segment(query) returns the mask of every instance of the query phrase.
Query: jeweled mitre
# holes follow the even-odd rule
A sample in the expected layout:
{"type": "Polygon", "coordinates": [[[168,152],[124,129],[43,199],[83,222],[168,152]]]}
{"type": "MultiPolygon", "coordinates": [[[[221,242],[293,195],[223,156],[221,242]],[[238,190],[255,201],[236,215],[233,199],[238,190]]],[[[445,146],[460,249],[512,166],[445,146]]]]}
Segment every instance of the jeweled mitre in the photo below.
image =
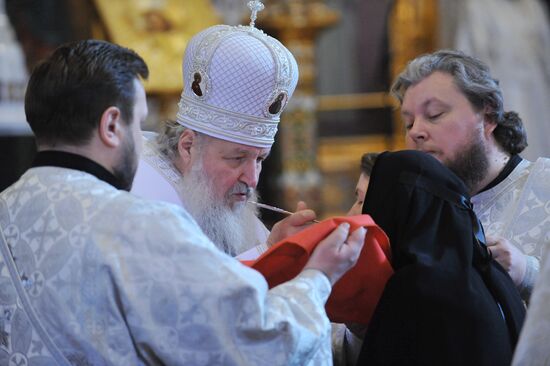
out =
{"type": "Polygon", "coordinates": [[[216,25],[204,30],[193,37],[186,48],[183,61],[183,77],[184,85],[177,116],[177,120],[181,125],[216,138],[256,147],[269,148],[273,144],[281,114],[295,89],[298,79],[298,67],[295,59],[288,49],[277,40],[252,26],[240,26],[216,25]]]}

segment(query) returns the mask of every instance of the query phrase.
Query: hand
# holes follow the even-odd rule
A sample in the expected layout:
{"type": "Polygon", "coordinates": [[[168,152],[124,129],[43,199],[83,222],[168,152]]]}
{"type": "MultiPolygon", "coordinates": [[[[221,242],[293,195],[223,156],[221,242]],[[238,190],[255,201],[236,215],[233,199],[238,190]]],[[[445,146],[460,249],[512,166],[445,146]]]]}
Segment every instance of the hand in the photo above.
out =
{"type": "Polygon", "coordinates": [[[274,225],[267,240],[267,244],[269,247],[291,235],[299,232],[309,226],[316,218],[316,213],[312,210],[307,208],[306,202],[299,201],[296,209],[293,214],[278,222],[274,225]]]}
{"type": "Polygon", "coordinates": [[[359,228],[349,235],[349,223],[342,223],[334,231],[318,244],[304,268],[305,269],[316,269],[321,271],[327,275],[332,285],[338,281],[347,271],[355,265],[359,256],[364,243],[366,233],[366,229],[362,227],[359,228]]]}
{"type": "Polygon", "coordinates": [[[491,237],[487,236],[487,247],[491,253],[492,257],[506,270],[516,285],[519,286],[523,279],[526,271],[527,261],[527,256],[523,253],[515,246],[506,239],[501,237],[491,237]]]}

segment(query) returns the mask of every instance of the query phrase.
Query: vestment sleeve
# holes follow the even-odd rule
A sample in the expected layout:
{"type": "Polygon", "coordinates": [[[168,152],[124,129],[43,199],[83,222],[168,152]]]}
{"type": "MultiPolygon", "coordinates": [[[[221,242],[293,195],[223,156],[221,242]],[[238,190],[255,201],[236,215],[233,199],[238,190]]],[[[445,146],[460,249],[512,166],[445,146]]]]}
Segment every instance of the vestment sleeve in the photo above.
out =
{"type": "Polygon", "coordinates": [[[118,235],[119,240],[111,241],[104,253],[113,274],[119,304],[117,310],[125,314],[129,330],[140,355],[151,364],[187,365],[191,364],[216,365],[284,365],[331,364],[330,325],[324,309],[331,287],[327,277],[317,270],[306,270],[293,280],[269,290],[266,281],[259,273],[218,250],[206,237],[188,214],[174,206],[173,210],[160,210],[151,213],[151,220],[126,219],[118,235]]]}
{"type": "Polygon", "coordinates": [[[331,323],[331,330],[333,361],[334,366],[352,366],[356,364],[363,343],[362,339],[357,337],[349,330],[345,324],[337,323],[331,323]]]}
{"type": "Polygon", "coordinates": [[[526,301],[528,301],[534,288],[535,282],[540,270],[540,264],[539,259],[533,256],[527,255],[526,271],[522,281],[518,287],[520,293],[522,298],[526,301]]]}
{"type": "Polygon", "coordinates": [[[548,346],[550,343],[550,308],[548,304],[550,301],[550,251],[547,246],[542,262],[542,266],[532,295],[526,319],[514,355],[512,366],[527,365],[548,365],[548,346]]]}

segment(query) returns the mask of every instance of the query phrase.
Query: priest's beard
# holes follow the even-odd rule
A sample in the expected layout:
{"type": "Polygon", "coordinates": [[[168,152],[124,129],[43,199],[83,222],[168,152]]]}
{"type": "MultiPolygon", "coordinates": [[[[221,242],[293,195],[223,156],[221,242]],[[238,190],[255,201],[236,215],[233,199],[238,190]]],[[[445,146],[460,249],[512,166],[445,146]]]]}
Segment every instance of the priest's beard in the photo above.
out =
{"type": "Polygon", "coordinates": [[[489,165],[488,156],[484,142],[479,134],[475,133],[470,144],[456,156],[454,160],[446,162],[445,165],[459,177],[462,179],[471,194],[475,193],[476,189],[482,188],[477,186],[485,177],[487,173],[489,165]]]}
{"type": "MultiPolygon", "coordinates": [[[[214,197],[214,190],[212,186],[212,180],[205,175],[201,160],[192,167],[190,172],[182,177],[181,186],[184,206],[197,222],[203,231],[218,248],[228,254],[234,256],[254,246],[257,241],[254,222],[258,214],[256,208],[243,202],[235,203],[232,208],[229,204],[229,194],[236,191],[243,191],[248,188],[242,183],[237,183],[223,199],[214,197]]],[[[255,190],[251,190],[249,199],[255,201],[257,196],[255,190]]]]}
{"type": "Polygon", "coordinates": [[[123,143],[120,160],[117,165],[113,169],[113,174],[117,179],[121,185],[121,188],[127,191],[130,191],[137,168],[137,164],[138,160],[135,147],[135,142],[133,136],[131,132],[127,132],[123,143]]]}

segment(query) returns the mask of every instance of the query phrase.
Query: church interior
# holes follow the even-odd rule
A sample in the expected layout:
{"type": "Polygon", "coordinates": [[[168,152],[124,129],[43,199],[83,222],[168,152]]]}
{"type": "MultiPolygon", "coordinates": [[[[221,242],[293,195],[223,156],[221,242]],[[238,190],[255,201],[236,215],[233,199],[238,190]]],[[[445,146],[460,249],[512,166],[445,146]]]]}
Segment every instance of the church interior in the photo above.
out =
{"type": "MultiPolygon", "coordinates": [[[[300,70],[298,88],[287,111],[282,116],[276,141],[269,159],[265,162],[258,189],[263,202],[292,211],[298,200],[304,200],[323,217],[345,214],[352,204],[362,153],[404,149],[404,130],[396,109],[397,103],[388,93],[392,81],[409,60],[420,54],[442,48],[454,48],[466,51],[488,63],[501,83],[509,109],[517,110],[524,118],[530,142],[525,158],[550,157],[550,103],[550,41],[549,0],[265,0],[265,10],[258,14],[257,27],[282,41],[296,57],[300,70]]],[[[245,0],[0,0],[0,160],[4,169],[0,179],[0,190],[11,184],[29,167],[35,152],[32,133],[26,124],[23,106],[26,79],[33,66],[64,42],[88,38],[105,39],[133,49],[143,56],[152,71],[146,86],[149,114],[143,130],[156,130],[165,120],[174,119],[182,87],[181,62],[184,49],[192,35],[213,24],[246,24],[249,14],[245,0]]],[[[264,219],[269,223],[282,218],[275,213],[265,212],[264,219]]]]}

